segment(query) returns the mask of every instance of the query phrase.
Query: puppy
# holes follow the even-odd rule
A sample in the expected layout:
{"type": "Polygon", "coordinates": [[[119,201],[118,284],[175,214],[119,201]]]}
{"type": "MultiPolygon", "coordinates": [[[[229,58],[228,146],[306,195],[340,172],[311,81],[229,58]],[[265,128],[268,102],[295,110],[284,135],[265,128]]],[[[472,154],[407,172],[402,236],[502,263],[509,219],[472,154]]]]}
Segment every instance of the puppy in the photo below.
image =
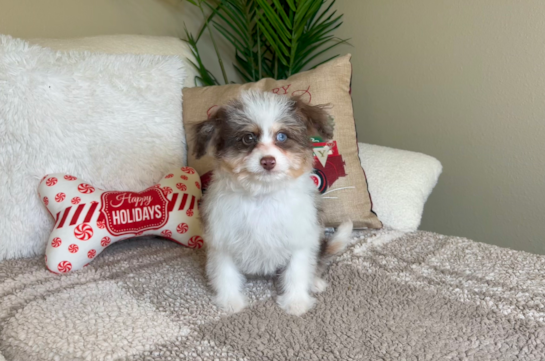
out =
{"type": "Polygon", "coordinates": [[[195,145],[194,154],[198,159],[206,154],[214,156],[216,162],[212,179],[204,196],[201,211],[203,217],[207,247],[207,273],[210,283],[216,294],[216,304],[229,312],[237,312],[243,309],[247,302],[242,292],[246,275],[278,275],[280,287],[277,304],[289,314],[302,315],[314,306],[315,300],[309,292],[322,292],[327,285],[319,276],[330,256],[344,250],[352,231],[352,222],[343,223],[334,236],[327,241],[324,237],[324,228],[319,219],[318,192],[310,176],[313,169],[313,151],[309,136],[318,135],[327,141],[333,137],[333,127],[323,106],[311,106],[298,99],[266,92],[244,92],[239,99],[219,108],[209,119],[198,124],[194,127],[195,145]]]}

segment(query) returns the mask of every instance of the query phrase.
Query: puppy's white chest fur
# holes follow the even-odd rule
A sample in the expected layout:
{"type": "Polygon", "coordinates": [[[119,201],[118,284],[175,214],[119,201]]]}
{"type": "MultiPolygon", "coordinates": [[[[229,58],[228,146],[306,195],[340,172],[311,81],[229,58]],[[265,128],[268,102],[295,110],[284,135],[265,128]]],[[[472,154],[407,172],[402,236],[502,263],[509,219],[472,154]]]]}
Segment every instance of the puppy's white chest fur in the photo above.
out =
{"type": "Polygon", "coordinates": [[[208,223],[206,238],[208,246],[229,254],[242,273],[253,274],[272,274],[280,268],[286,266],[294,250],[309,249],[316,253],[319,247],[320,229],[318,222],[315,201],[316,188],[308,176],[304,175],[290,183],[283,182],[282,187],[263,194],[253,195],[235,188],[229,179],[219,176],[212,183],[206,193],[203,205],[203,211],[208,223]]]}

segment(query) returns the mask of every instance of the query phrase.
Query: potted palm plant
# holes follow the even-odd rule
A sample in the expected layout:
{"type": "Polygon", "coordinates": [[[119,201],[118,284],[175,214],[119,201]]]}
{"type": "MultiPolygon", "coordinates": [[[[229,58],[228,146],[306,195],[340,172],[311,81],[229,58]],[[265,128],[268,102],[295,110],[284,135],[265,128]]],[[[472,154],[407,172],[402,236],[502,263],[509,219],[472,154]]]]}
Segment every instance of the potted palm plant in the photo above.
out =
{"type": "Polygon", "coordinates": [[[333,32],[342,25],[342,16],[332,9],[336,0],[187,0],[198,7],[205,22],[196,36],[186,30],[186,39],[196,60],[193,64],[199,73],[195,80],[197,85],[204,86],[221,84],[218,80],[204,65],[198,49],[198,43],[205,31],[209,32],[222,75],[224,85],[229,82],[224,63],[217,46],[218,34],[235,49],[234,68],[244,82],[254,82],[264,78],[285,79],[294,74],[317,66],[336,57],[336,55],[322,61],[321,56],[328,51],[342,43],[346,43],[348,39],[340,39],[334,36],[333,32]]]}

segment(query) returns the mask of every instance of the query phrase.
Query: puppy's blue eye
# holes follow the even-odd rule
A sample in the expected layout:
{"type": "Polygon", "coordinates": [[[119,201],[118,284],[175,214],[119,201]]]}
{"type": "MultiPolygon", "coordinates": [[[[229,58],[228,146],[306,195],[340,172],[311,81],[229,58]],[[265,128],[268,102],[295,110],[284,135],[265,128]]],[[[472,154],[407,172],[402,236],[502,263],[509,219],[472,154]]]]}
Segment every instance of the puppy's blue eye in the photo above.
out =
{"type": "Polygon", "coordinates": [[[284,133],[279,132],[276,136],[276,140],[279,142],[285,142],[287,139],[288,138],[286,134],[284,133]]]}

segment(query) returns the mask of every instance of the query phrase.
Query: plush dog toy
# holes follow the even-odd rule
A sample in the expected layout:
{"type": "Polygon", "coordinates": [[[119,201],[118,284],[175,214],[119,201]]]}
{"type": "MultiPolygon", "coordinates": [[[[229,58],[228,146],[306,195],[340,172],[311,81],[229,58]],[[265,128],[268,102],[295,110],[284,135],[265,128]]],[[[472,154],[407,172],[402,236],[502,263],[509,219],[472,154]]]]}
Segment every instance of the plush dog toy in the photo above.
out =
{"type": "Polygon", "coordinates": [[[200,179],[195,170],[189,167],[183,167],[169,173],[157,184],[141,192],[103,191],[72,175],[60,174],[46,175],[40,183],[38,190],[40,197],[55,221],[55,225],[47,244],[45,260],[47,268],[54,273],[65,273],[83,268],[109,245],[123,239],[139,236],[160,236],[192,248],[201,248],[203,244],[201,225],[198,207],[202,195],[200,179]]]}

